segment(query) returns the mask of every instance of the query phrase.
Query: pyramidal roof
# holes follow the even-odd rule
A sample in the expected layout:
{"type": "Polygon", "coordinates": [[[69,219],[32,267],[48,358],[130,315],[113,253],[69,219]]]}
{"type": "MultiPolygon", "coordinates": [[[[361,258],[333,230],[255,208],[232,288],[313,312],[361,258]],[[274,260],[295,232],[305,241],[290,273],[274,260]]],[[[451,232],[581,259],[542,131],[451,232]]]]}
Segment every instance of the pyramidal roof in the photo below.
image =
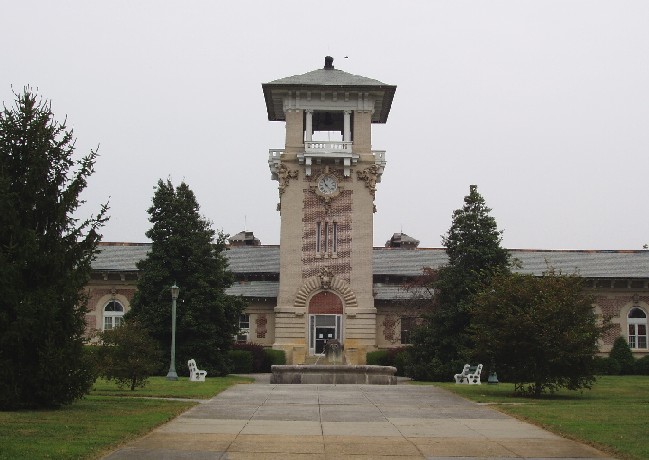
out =
{"type": "Polygon", "coordinates": [[[285,120],[281,101],[284,94],[288,91],[313,91],[323,87],[329,90],[339,89],[343,91],[355,91],[372,93],[376,98],[377,106],[375,115],[371,121],[375,123],[385,123],[390,110],[396,87],[368,77],[356,75],[334,68],[332,57],[326,56],[324,68],[314,70],[303,74],[286,77],[262,84],[270,121],[285,120]]]}
{"type": "Polygon", "coordinates": [[[351,74],[342,70],[334,69],[332,64],[331,68],[324,68],[311,71],[304,74],[281,78],[265,84],[266,85],[310,86],[331,86],[354,87],[374,87],[378,88],[385,87],[393,87],[393,85],[388,85],[378,80],[362,76],[351,74]]]}

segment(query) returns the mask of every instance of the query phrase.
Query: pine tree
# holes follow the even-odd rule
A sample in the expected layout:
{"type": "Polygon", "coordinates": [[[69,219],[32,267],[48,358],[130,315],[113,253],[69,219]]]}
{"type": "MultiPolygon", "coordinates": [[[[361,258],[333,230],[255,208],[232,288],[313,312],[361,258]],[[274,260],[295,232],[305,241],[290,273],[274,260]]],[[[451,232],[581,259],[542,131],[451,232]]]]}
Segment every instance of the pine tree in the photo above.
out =
{"type": "Polygon", "coordinates": [[[170,287],[175,283],[181,288],[177,304],[176,353],[177,359],[176,368],[179,373],[187,372],[186,366],[178,365],[194,359],[211,375],[220,375],[226,373],[225,352],[230,349],[234,336],[238,331],[238,318],[245,305],[242,299],[225,295],[225,289],[233,283],[233,277],[227,268],[227,261],[224,255],[226,235],[214,232],[209,221],[201,217],[195,195],[184,182],[175,189],[170,180],[164,181],[160,180],[157,185],[152,204],[148,211],[152,225],[146,236],[152,240],[152,248],[147,258],[138,264],[140,275],[137,292],[133,300],[132,309],[127,318],[134,317],[147,326],[152,336],[165,351],[170,350],[171,338],[171,304],[170,287]]]}
{"type": "Polygon", "coordinates": [[[70,403],[84,395],[95,378],[84,360],[83,337],[85,326],[85,301],[82,292],[90,276],[90,265],[100,238],[98,231],[106,220],[106,206],[95,216],[81,222],[73,216],[82,203],[79,197],[92,173],[97,154],[94,150],[75,162],[73,132],[55,120],[50,105],[25,88],[23,92],[16,95],[15,105],[11,110],[5,106],[0,116],[0,293],[0,409],[27,407],[54,407],[70,403]]]}
{"type": "Polygon", "coordinates": [[[463,207],[454,211],[451,226],[447,234],[442,239],[448,258],[448,263],[432,276],[428,275],[431,284],[430,288],[434,293],[425,322],[413,335],[412,361],[408,373],[417,379],[436,380],[447,380],[461,368],[472,347],[472,341],[466,330],[470,323],[470,309],[471,299],[494,274],[509,270],[510,256],[506,249],[501,247],[502,232],[498,230],[495,219],[490,215],[491,209],[486,206],[484,198],[479,194],[475,185],[471,185],[469,194],[464,199],[463,207]]]}

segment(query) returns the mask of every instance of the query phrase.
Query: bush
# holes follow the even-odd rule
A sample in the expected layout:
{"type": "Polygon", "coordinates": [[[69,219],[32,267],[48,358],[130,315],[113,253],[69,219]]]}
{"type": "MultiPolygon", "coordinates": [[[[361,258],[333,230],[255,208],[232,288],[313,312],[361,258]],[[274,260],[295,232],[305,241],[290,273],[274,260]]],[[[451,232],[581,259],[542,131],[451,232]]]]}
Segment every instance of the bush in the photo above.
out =
{"type": "MultiPolygon", "coordinates": [[[[267,356],[270,362],[270,365],[282,365],[286,364],[286,353],[282,350],[278,350],[266,348],[264,352],[267,356]]],[[[269,367],[268,372],[271,371],[269,367]]]]}
{"type": "Polygon", "coordinates": [[[609,355],[610,359],[616,360],[620,365],[620,375],[626,375],[633,374],[634,372],[635,359],[634,359],[626,338],[622,337],[618,337],[615,341],[609,355]]]}
{"type": "Polygon", "coordinates": [[[366,361],[367,365],[387,365],[387,357],[388,353],[387,350],[378,350],[376,351],[368,352],[366,356],[366,361]]]}
{"type": "Polygon", "coordinates": [[[250,352],[253,357],[253,361],[251,373],[261,373],[270,372],[271,360],[270,356],[266,353],[266,349],[262,345],[251,343],[235,343],[232,347],[233,350],[242,350],[250,352]]]}
{"type": "Polygon", "coordinates": [[[649,356],[645,356],[641,358],[636,360],[634,364],[634,374],[639,375],[649,375],[649,356]]]}
{"type": "Polygon", "coordinates": [[[366,363],[369,365],[393,366],[397,369],[396,376],[405,376],[405,371],[408,360],[409,352],[407,347],[400,347],[398,348],[393,348],[386,350],[380,350],[368,352],[366,356],[366,363]]]}
{"type": "Polygon", "coordinates": [[[593,361],[594,373],[597,375],[619,375],[621,370],[621,366],[618,361],[609,357],[595,356],[593,361]]]}
{"type": "Polygon", "coordinates": [[[249,374],[253,372],[253,365],[254,359],[252,351],[238,349],[236,350],[231,350],[227,352],[228,358],[230,362],[230,368],[232,373],[243,374],[249,374]]]}

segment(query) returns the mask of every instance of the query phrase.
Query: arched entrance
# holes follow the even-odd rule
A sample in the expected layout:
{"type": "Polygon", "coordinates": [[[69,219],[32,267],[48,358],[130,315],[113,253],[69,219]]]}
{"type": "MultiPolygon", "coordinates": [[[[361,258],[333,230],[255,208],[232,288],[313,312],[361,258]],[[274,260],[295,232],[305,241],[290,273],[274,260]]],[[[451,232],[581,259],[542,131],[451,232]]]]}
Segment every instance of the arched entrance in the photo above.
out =
{"type": "Polygon", "coordinates": [[[324,347],[327,340],[337,339],[342,342],[342,325],[343,303],[341,298],[332,291],[323,291],[317,293],[310,299],[308,309],[308,322],[309,328],[308,333],[309,355],[324,353],[324,347]]]}

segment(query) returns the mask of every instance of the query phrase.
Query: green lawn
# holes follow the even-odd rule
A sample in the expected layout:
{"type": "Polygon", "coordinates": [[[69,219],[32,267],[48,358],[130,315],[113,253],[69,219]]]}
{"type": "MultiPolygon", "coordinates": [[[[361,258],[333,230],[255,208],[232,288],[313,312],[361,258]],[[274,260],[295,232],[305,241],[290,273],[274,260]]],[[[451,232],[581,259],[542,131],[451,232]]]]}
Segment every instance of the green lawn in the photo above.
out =
{"type": "Polygon", "coordinates": [[[561,391],[552,396],[547,396],[539,400],[517,397],[513,397],[513,384],[486,385],[475,386],[440,383],[435,384],[476,402],[492,404],[497,410],[531,422],[565,437],[580,440],[612,453],[618,458],[639,459],[649,458],[649,376],[607,376],[599,378],[593,389],[580,392],[561,391]]]}
{"type": "Polygon", "coordinates": [[[161,397],[201,399],[212,397],[235,383],[248,383],[251,379],[234,377],[216,378],[207,378],[206,382],[189,382],[187,378],[182,378],[178,381],[168,381],[163,377],[154,377],[144,389],[119,391],[114,383],[98,379],[91,394],[82,400],[58,410],[0,412],[0,459],[72,459],[97,458],[113,449],[122,443],[140,436],[173,418],[197,403],[189,401],[155,399],[161,397]]]}
{"type": "Polygon", "coordinates": [[[90,395],[118,396],[136,396],[174,398],[209,399],[232,385],[238,383],[250,383],[255,379],[242,377],[228,376],[227,377],[211,378],[208,377],[205,382],[191,382],[188,378],[180,377],[178,381],[170,381],[163,377],[153,377],[149,379],[146,386],[132,391],[128,388],[119,389],[114,382],[98,378],[90,395]]]}

